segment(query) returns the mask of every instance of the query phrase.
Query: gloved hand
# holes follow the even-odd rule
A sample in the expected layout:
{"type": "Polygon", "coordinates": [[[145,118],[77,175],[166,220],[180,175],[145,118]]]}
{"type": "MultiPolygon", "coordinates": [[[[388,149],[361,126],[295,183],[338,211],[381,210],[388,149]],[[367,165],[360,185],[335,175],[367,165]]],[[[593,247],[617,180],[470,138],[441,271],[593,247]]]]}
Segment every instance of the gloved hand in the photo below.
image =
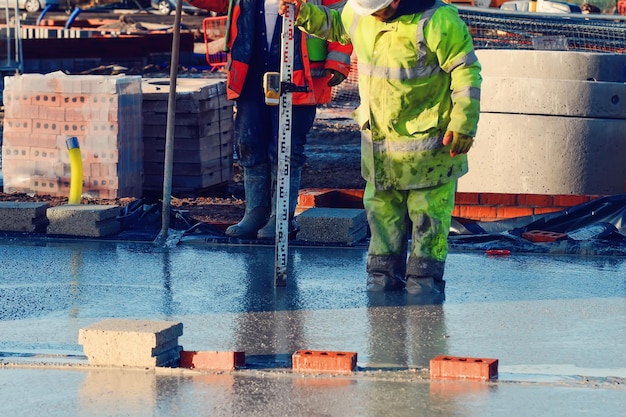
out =
{"type": "Polygon", "coordinates": [[[450,155],[453,157],[457,155],[467,153],[473,144],[474,138],[468,135],[462,134],[457,132],[447,131],[444,136],[443,141],[443,145],[447,146],[451,144],[450,155]]]}
{"type": "Polygon", "coordinates": [[[294,6],[295,10],[294,11],[294,18],[298,18],[297,17],[299,13],[302,2],[302,0],[280,0],[279,3],[279,13],[280,15],[284,15],[289,4],[295,5],[294,6]]]}
{"type": "Polygon", "coordinates": [[[327,76],[332,75],[332,76],[327,83],[329,87],[333,87],[338,85],[346,79],[346,76],[340,72],[336,71],[337,70],[326,69],[325,72],[327,76]]]}

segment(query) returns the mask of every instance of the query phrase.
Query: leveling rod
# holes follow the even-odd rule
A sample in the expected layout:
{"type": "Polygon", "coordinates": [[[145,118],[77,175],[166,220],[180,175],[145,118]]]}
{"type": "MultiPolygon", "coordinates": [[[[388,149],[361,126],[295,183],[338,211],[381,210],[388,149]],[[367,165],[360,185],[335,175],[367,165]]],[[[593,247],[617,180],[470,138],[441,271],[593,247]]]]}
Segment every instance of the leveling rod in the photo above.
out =
{"type": "Polygon", "coordinates": [[[292,127],[292,92],[299,90],[292,84],[293,66],[294,32],[295,10],[293,5],[289,5],[283,16],[283,21],[281,39],[281,62],[280,73],[266,73],[264,79],[266,104],[279,106],[278,155],[277,181],[276,188],[276,229],[275,252],[275,287],[285,287],[287,282],[289,223],[289,202],[291,151],[292,127]]]}

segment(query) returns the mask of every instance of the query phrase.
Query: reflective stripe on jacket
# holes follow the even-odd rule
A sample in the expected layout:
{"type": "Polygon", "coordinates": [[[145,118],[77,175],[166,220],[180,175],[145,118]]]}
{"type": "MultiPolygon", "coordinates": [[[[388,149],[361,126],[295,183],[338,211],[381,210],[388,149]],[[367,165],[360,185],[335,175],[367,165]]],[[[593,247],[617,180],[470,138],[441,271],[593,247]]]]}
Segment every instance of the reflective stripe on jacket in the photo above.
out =
{"type": "MultiPolygon", "coordinates": [[[[241,94],[248,73],[253,51],[251,49],[255,38],[259,34],[249,29],[256,27],[255,23],[258,7],[256,2],[260,0],[207,0],[188,0],[189,3],[197,7],[222,13],[229,12],[225,49],[229,52],[227,80],[227,97],[232,100],[237,99],[241,94]]],[[[307,86],[309,91],[293,93],[292,97],[294,105],[303,105],[324,104],[331,101],[331,90],[327,83],[330,77],[325,74],[325,69],[332,69],[340,72],[347,77],[350,69],[350,57],[352,50],[352,45],[328,44],[326,62],[309,62],[305,36],[299,31],[295,31],[294,42],[296,49],[294,57],[292,82],[298,86],[307,86]]],[[[339,9],[343,7],[345,0],[314,0],[315,3],[339,9]]]]}
{"type": "Polygon", "coordinates": [[[437,0],[433,6],[422,13],[401,16],[390,22],[382,22],[371,16],[358,16],[348,4],[341,14],[327,9],[317,9],[303,4],[297,23],[306,31],[340,42],[352,42],[358,59],[358,75],[361,103],[353,116],[362,129],[362,174],[365,180],[375,183],[378,189],[411,189],[429,187],[455,180],[467,172],[467,155],[449,156],[449,148],[442,145],[443,134],[448,130],[472,136],[476,133],[480,109],[479,104],[481,79],[480,72],[481,68],[473,50],[473,43],[465,24],[458,15],[457,8],[437,0]]]}

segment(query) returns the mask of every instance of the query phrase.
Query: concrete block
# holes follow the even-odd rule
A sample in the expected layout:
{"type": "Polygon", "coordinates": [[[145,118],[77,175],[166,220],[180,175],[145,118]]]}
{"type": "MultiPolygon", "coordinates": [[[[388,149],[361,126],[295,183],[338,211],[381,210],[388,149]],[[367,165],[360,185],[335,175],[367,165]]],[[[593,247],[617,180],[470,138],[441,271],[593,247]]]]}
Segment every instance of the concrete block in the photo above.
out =
{"type": "Polygon", "coordinates": [[[560,80],[591,80],[622,83],[626,81],[626,55],[622,54],[601,53],[574,51],[507,50],[495,49],[476,50],[476,54],[482,66],[481,76],[486,77],[518,77],[560,80]]]}
{"type": "Polygon", "coordinates": [[[431,379],[449,378],[459,378],[487,380],[497,377],[498,373],[498,360],[485,358],[472,358],[447,356],[441,355],[430,360],[430,375],[431,379]]]}
{"type": "MultiPolygon", "coordinates": [[[[225,94],[225,84],[224,80],[216,79],[208,79],[178,78],[176,82],[176,90],[177,100],[183,99],[186,100],[198,100],[217,99],[218,95],[225,94]]],[[[170,82],[169,78],[146,78],[142,80],[142,92],[144,100],[166,100],[169,98],[170,82]]]]}
{"type": "Polygon", "coordinates": [[[626,118],[626,84],[596,81],[564,80],[533,78],[534,74],[529,74],[530,78],[496,77],[483,77],[483,82],[481,88],[481,112],[547,115],[560,115],[574,117],[605,118],[626,118]]]}
{"type": "Polygon", "coordinates": [[[120,212],[120,207],[116,205],[64,205],[62,206],[52,207],[47,210],[47,216],[50,223],[47,229],[47,233],[52,234],[56,234],[77,236],[96,237],[106,236],[118,233],[121,229],[121,224],[116,220],[120,212]]]}
{"type": "Polygon", "coordinates": [[[246,363],[245,352],[238,352],[226,351],[222,352],[218,351],[183,351],[180,352],[180,361],[179,366],[185,368],[189,368],[201,370],[233,370],[244,367],[246,363]]]}
{"type": "Polygon", "coordinates": [[[49,207],[49,203],[29,202],[0,202],[0,230],[4,231],[25,232],[45,232],[49,222],[46,216],[46,212],[49,207]]]}
{"type": "Polygon", "coordinates": [[[610,195],[623,193],[626,170],[624,159],[626,152],[626,119],[609,119],[513,114],[481,113],[475,144],[468,154],[469,172],[458,180],[458,192],[481,192],[523,194],[584,195],[610,195]]]}
{"type": "Polygon", "coordinates": [[[300,227],[297,237],[300,240],[324,243],[341,243],[352,244],[361,240],[367,236],[367,219],[364,209],[349,209],[327,208],[318,207],[309,209],[300,214],[296,219],[300,227]]]}
{"type": "Polygon", "coordinates": [[[350,373],[356,368],[357,356],[357,352],[340,352],[311,350],[298,350],[292,356],[292,368],[294,371],[307,372],[322,372],[345,373],[350,373]]]}
{"type": "Polygon", "coordinates": [[[91,365],[122,367],[152,367],[172,364],[178,361],[182,348],[178,343],[178,337],[182,335],[183,329],[182,323],[166,321],[119,319],[107,319],[79,330],[79,344],[83,345],[83,349],[91,365]]]}

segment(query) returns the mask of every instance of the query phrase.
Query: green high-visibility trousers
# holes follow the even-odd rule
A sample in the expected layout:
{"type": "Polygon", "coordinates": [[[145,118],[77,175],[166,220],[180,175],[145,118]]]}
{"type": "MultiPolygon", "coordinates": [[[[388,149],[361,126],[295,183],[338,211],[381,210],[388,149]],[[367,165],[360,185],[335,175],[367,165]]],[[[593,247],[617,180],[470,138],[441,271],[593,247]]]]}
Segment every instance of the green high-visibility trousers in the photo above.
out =
{"type": "Polygon", "coordinates": [[[447,239],[449,232],[456,188],[456,181],[451,181],[438,186],[420,189],[404,190],[377,190],[371,182],[366,183],[364,195],[364,204],[371,233],[368,256],[386,256],[393,257],[404,256],[410,231],[411,244],[406,267],[406,275],[416,277],[432,277],[436,280],[442,279],[448,250],[447,239]]]}

